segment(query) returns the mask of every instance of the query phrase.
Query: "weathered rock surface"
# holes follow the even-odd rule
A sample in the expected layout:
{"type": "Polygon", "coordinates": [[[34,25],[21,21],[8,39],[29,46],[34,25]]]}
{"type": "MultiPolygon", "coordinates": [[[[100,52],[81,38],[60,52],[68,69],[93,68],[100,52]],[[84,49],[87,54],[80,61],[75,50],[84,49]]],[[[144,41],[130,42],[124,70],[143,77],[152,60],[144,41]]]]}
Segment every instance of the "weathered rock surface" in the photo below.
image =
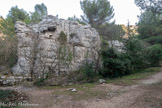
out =
{"type": "Polygon", "coordinates": [[[106,80],[102,79],[99,79],[99,82],[100,84],[107,83],[106,80]]]}
{"type": "Polygon", "coordinates": [[[17,76],[10,76],[4,75],[0,75],[0,86],[11,86],[17,84],[21,82],[27,81],[27,77],[17,76]]]}
{"type": "Polygon", "coordinates": [[[100,38],[98,34],[95,29],[92,28],[88,25],[82,25],[77,22],[60,19],[55,18],[57,17],[51,16],[47,16],[46,18],[42,20],[39,24],[31,25],[27,25],[24,23],[19,21],[15,23],[16,32],[18,40],[18,60],[17,64],[13,67],[13,74],[15,75],[28,76],[43,77],[47,75],[52,74],[56,76],[58,76],[61,74],[70,74],[70,72],[79,69],[79,68],[83,63],[86,60],[94,61],[98,56],[97,52],[100,48],[100,38]]]}
{"type": "Polygon", "coordinates": [[[122,50],[123,52],[124,44],[123,43],[117,40],[111,40],[113,41],[108,41],[109,46],[114,48],[121,52],[122,50]]]}

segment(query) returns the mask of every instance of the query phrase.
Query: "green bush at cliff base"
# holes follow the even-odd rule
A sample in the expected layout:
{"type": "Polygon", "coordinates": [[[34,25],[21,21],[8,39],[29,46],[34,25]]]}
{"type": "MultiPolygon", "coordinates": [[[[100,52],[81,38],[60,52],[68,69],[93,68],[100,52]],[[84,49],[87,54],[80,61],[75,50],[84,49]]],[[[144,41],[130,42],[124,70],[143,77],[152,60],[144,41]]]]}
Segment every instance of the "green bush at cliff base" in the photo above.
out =
{"type": "Polygon", "coordinates": [[[154,45],[153,45],[147,48],[145,53],[147,54],[147,59],[149,62],[151,66],[158,66],[160,61],[162,58],[162,45],[160,44],[156,44],[154,45]]]}

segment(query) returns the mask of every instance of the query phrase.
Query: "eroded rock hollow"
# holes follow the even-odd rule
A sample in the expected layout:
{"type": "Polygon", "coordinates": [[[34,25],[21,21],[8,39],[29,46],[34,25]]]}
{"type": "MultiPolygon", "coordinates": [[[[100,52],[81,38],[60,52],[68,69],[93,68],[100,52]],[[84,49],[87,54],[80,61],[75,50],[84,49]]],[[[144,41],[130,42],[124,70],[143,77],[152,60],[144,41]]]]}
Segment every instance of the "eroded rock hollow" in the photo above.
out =
{"type": "Polygon", "coordinates": [[[53,16],[48,16],[42,20],[39,24],[30,25],[26,25],[25,23],[19,21],[15,23],[16,32],[18,40],[18,60],[17,64],[13,67],[13,74],[16,75],[37,77],[43,77],[49,74],[49,73],[58,76],[61,74],[68,74],[72,71],[78,70],[80,66],[82,66],[85,60],[93,61],[97,59],[98,57],[98,52],[100,48],[100,38],[98,34],[94,28],[92,28],[88,25],[82,25],[77,22],[60,19],[57,18],[53,16]]]}

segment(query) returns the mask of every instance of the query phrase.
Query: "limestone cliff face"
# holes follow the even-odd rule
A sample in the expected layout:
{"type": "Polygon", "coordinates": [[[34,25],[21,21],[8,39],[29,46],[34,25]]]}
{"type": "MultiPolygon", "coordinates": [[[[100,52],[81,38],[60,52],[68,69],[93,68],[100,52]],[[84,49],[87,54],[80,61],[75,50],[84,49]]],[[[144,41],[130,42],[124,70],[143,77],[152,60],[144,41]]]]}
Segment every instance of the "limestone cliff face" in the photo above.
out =
{"type": "Polygon", "coordinates": [[[13,74],[15,75],[28,76],[43,77],[49,73],[58,76],[61,74],[68,74],[72,71],[79,69],[79,67],[83,64],[85,60],[94,61],[98,56],[98,52],[100,48],[100,38],[98,34],[95,29],[92,28],[88,25],[82,25],[77,22],[64,20],[62,19],[58,19],[52,16],[48,16],[42,20],[39,24],[31,25],[26,25],[25,23],[18,21],[15,26],[18,40],[18,60],[17,64],[13,67],[13,74]]]}

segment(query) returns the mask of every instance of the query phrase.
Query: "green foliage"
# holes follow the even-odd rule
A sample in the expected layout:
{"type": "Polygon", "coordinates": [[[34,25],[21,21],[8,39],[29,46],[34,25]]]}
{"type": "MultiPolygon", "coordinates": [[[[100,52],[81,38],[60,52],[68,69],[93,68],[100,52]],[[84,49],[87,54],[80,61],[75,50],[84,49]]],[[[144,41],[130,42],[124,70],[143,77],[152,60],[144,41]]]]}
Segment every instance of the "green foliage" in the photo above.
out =
{"type": "Polygon", "coordinates": [[[70,64],[73,58],[73,55],[71,51],[69,49],[68,53],[69,51],[68,55],[67,60],[70,64]]]}
{"type": "Polygon", "coordinates": [[[0,39],[0,63],[4,65],[8,65],[6,66],[11,67],[17,62],[17,40],[15,36],[15,30],[14,25],[16,21],[22,21],[26,23],[29,23],[30,22],[30,18],[28,13],[22,9],[20,9],[16,6],[14,7],[12,7],[9,12],[6,19],[2,19],[0,22],[1,28],[0,32],[2,32],[5,38],[4,39],[0,39]]]}
{"type": "Polygon", "coordinates": [[[60,48],[59,46],[58,52],[59,60],[63,63],[64,63],[68,60],[66,59],[70,60],[72,58],[70,57],[71,55],[68,55],[68,58],[67,55],[68,54],[69,54],[67,48],[66,44],[67,42],[67,36],[62,30],[61,32],[58,39],[60,43],[60,48]]]}
{"type": "Polygon", "coordinates": [[[35,86],[44,86],[45,84],[45,79],[43,78],[39,78],[41,79],[37,79],[34,83],[35,86]]]}
{"type": "Polygon", "coordinates": [[[30,24],[30,16],[29,15],[25,10],[21,9],[20,9],[16,6],[14,7],[12,7],[9,12],[6,18],[7,19],[4,19],[0,21],[0,25],[2,25],[2,28],[0,32],[1,32],[6,35],[13,36],[15,35],[15,30],[14,25],[16,21],[22,21],[28,24],[29,22],[30,24]]]}
{"type": "MultiPolygon", "coordinates": [[[[15,30],[14,26],[16,21],[22,21],[28,24],[31,22],[30,16],[29,15],[25,10],[21,9],[20,9],[16,6],[11,8],[6,18],[6,19],[1,18],[0,23],[0,33],[4,33],[3,34],[5,38],[4,40],[0,39],[0,63],[4,65],[9,65],[7,66],[11,67],[16,64],[17,58],[17,43],[15,35],[15,30]]],[[[37,19],[41,18],[46,15],[47,15],[47,9],[45,5],[43,4],[39,5],[36,5],[35,8],[35,12],[31,15],[32,21],[36,22],[37,20],[37,19]]]]}
{"type": "Polygon", "coordinates": [[[28,13],[22,9],[20,9],[16,6],[14,7],[12,7],[11,10],[10,10],[8,15],[7,16],[7,17],[2,24],[4,29],[3,28],[3,33],[10,36],[14,36],[15,35],[14,26],[15,22],[18,21],[22,21],[26,23],[29,23],[30,22],[30,18],[28,13]]]}
{"type": "Polygon", "coordinates": [[[80,1],[81,8],[83,11],[84,15],[82,16],[81,16],[83,20],[84,21],[90,24],[94,27],[98,27],[97,26],[105,23],[110,21],[114,16],[113,10],[114,11],[113,7],[111,6],[109,1],[107,0],[82,0],[84,1],[80,1]]]}
{"type": "Polygon", "coordinates": [[[160,15],[156,15],[150,11],[146,11],[142,13],[139,18],[138,27],[138,31],[141,37],[143,38],[147,38],[151,36],[156,36],[161,34],[162,26],[162,24],[160,24],[160,15]]]}
{"type": "Polygon", "coordinates": [[[133,70],[143,69],[144,68],[149,67],[149,64],[151,64],[151,66],[156,66],[158,65],[162,55],[161,53],[162,51],[162,46],[160,45],[156,45],[148,47],[149,45],[143,41],[139,39],[136,37],[128,37],[130,38],[126,39],[123,41],[125,45],[123,46],[125,46],[122,52],[119,52],[112,48],[104,49],[103,50],[101,54],[102,56],[103,66],[100,73],[103,77],[115,78],[116,77],[121,77],[121,76],[129,74],[133,72],[133,70]]]}
{"type": "Polygon", "coordinates": [[[103,77],[107,77],[111,78],[120,77],[124,75],[129,74],[131,71],[131,61],[128,59],[126,55],[117,51],[113,48],[108,48],[107,50],[103,50],[102,53],[103,68],[102,69],[100,73],[103,77]]]}
{"type": "Polygon", "coordinates": [[[58,39],[61,45],[65,45],[67,42],[67,36],[62,30],[61,32],[58,39]]]}
{"type": "Polygon", "coordinates": [[[0,25],[2,26],[0,30],[1,33],[2,31],[2,33],[10,36],[14,36],[15,34],[15,30],[14,25],[16,21],[22,21],[28,24],[32,22],[33,23],[37,23],[41,21],[42,17],[47,15],[48,11],[47,13],[47,7],[43,4],[39,5],[38,3],[35,7],[35,12],[31,13],[31,16],[29,16],[29,15],[25,10],[21,9],[20,9],[16,6],[11,8],[6,18],[7,19],[0,20],[0,25]]]}
{"type": "Polygon", "coordinates": [[[143,12],[142,13],[139,18],[138,27],[138,31],[141,38],[145,41],[152,45],[153,46],[148,47],[144,52],[144,55],[146,55],[146,58],[149,64],[151,64],[151,66],[155,66],[159,65],[159,62],[161,58],[161,51],[162,49],[160,44],[162,44],[162,35],[161,37],[162,30],[162,26],[161,11],[162,13],[161,7],[162,1],[160,0],[135,0],[136,5],[140,7],[143,12]]]}
{"type": "Polygon", "coordinates": [[[161,9],[162,1],[160,0],[135,0],[136,5],[142,10],[142,12],[140,16],[139,15],[138,30],[139,34],[142,39],[146,39],[148,42],[152,44],[161,42],[161,39],[159,36],[161,35],[162,31],[162,21],[161,17],[162,13],[161,15],[162,11],[161,9]],[[147,40],[147,38],[148,38],[150,39],[147,40]],[[160,40],[158,40],[159,38],[160,40]]]}
{"type": "Polygon", "coordinates": [[[160,61],[162,58],[162,45],[160,44],[158,44],[151,46],[148,47],[148,44],[147,44],[141,40],[137,39],[139,38],[132,37],[130,37],[124,41],[125,45],[125,47],[122,52],[119,52],[117,51],[113,48],[109,48],[106,50],[104,49],[101,54],[102,56],[103,66],[101,70],[100,74],[104,77],[114,78],[123,76],[129,74],[134,73],[134,71],[141,69],[147,68],[150,66],[158,66],[160,61]]]}
{"type": "Polygon", "coordinates": [[[28,99],[27,96],[24,95],[24,94],[8,89],[0,89],[0,103],[4,103],[2,104],[0,104],[0,108],[20,108],[22,107],[18,104],[21,102],[23,102],[23,101],[28,99]]]}
{"type": "Polygon", "coordinates": [[[127,39],[124,41],[125,46],[124,50],[125,52],[128,56],[131,62],[132,67],[135,69],[142,68],[147,64],[143,50],[147,47],[147,45],[144,41],[140,40],[139,39],[134,37],[131,37],[127,39]]]}
{"type": "Polygon", "coordinates": [[[62,48],[62,45],[59,49],[58,53],[59,59],[60,60],[62,61],[65,60],[66,52],[66,47],[64,45],[62,48]]]}
{"type": "Polygon", "coordinates": [[[15,34],[14,24],[12,23],[11,18],[7,18],[9,19],[4,19],[0,21],[1,28],[0,31],[2,33],[5,35],[7,35],[13,37],[15,34]]]}
{"type": "Polygon", "coordinates": [[[31,22],[34,23],[39,23],[42,19],[43,17],[48,15],[47,6],[46,8],[45,4],[41,3],[43,4],[39,4],[35,5],[35,12],[31,13],[31,22]]]}
{"type": "Polygon", "coordinates": [[[14,7],[12,7],[9,12],[7,16],[6,20],[11,21],[11,23],[15,24],[16,21],[22,21],[26,23],[29,23],[30,22],[30,18],[29,15],[25,10],[21,9],[20,9],[16,6],[14,7]]]}
{"type": "Polygon", "coordinates": [[[103,40],[103,36],[100,36],[101,44],[101,49],[103,50],[107,49],[107,48],[109,45],[108,41],[104,39],[103,40]]]}
{"type": "MultiPolygon", "coordinates": [[[[67,35],[62,31],[61,31],[59,36],[58,39],[58,40],[60,44],[60,46],[58,50],[58,57],[60,61],[59,65],[63,65],[70,66],[71,62],[72,62],[73,54],[70,49],[67,45],[67,35]]],[[[71,35],[73,35],[72,33],[71,35]]]]}
{"type": "Polygon", "coordinates": [[[89,79],[93,79],[96,75],[96,73],[93,68],[95,66],[93,65],[95,64],[86,62],[85,64],[81,69],[81,70],[83,73],[85,77],[85,78],[89,79]]]}
{"type": "Polygon", "coordinates": [[[80,19],[75,16],[73,17],[68,17],[68,20],[71,21],[75,21],[79,22],[79,24],[85,25],[87,24],[80,19]]]}
{"type": "Polygon", "coordinates": [[[12,95],[12,91],[10,90],[0,90],[0,101],[2,101],[6,100],[6,98],[10,97],[12,95]]]}
{"type": "Polygon", "coordinates": [[[60,61],[60,62],[64,64],[65,62],[65,65],[68,61],[68,65],[70,65],[72,61],[73,55],[71,51],[67,46],[63,45],[59,47],[58,52],[58,57],[60,61]]]}
{"type": "Polygon", "coordinates": [[[71,33],[70,36],[72,38],[76,36],[78,34],[74,33],[71,33]]]}
{"type": "Polygon", "coordinates": [[[123,37],[125,33],[122,28],[121,25],[111,24],[106,23],[106,24],[101,25],[97,27],[97,30],[99,33],[103,38],[103,40],[117,40],[121,39],[122,35],[123,37]]]}
{"type": "Polygon", "coordinates": [[[148,10],[153,12],[157,14],[162,12],[161,8],[162,2],[161,0],[135,0],[135,4],[139,7],[140,7],[141,10],[148,10]]]}
{"type": "Polygon", "coordinates": [[[111,79],[113,80],[109,79],[108,82],[109,83],[111,83],[119,85],[130,85],[138,83],[135,81],[138,80],[143,79],[149,77],[154,74],[156,73],[154,72],[160,72],[161,68],[159,67],[149,67],[151,68],[142,69],[135,71],[131,74],[129,75],[124,76],[121,78],[111,79]]]}
{"type": "Polygon", "coordinates": [[[148,43],[152,45],[157,44],[162,44],[162,35],[158,35],[160,36],[152,36],[145,39],[143,40],[146,41],[148,43]]]}
{"type": "Polygon", "coordinates": [[[85,60],[85,64],[84,62],[83,64],[78,70],[70,72],[71,73],[67,75],[67,79],[68,79],[73,82],[79,83],[88,82],[90,83],[95,81],[100,77],[98,73],[96,72],[95,71],[94,67],[94,63],[89,61],[90,62],[86,61],[85,60]]]}
{"type": "Polygon", "coordinates": [[[67,75],[67,79],[71,81],[72,82],[78,83],[79,81],[79,83],[84,82],[85,78],[85,76],[82,71],[81,69],[78,70],[70,72],[71,73],[67,75]]]}
{"type": "Polygon", "coordinates": [[[146,51],[147,56],[147,60],[150,62],[151,66],[158,66],[160,61],[162,58],[162,45],[160,44],[156,44],[154,45],[153,45],[147,48],[146,51]]]}

